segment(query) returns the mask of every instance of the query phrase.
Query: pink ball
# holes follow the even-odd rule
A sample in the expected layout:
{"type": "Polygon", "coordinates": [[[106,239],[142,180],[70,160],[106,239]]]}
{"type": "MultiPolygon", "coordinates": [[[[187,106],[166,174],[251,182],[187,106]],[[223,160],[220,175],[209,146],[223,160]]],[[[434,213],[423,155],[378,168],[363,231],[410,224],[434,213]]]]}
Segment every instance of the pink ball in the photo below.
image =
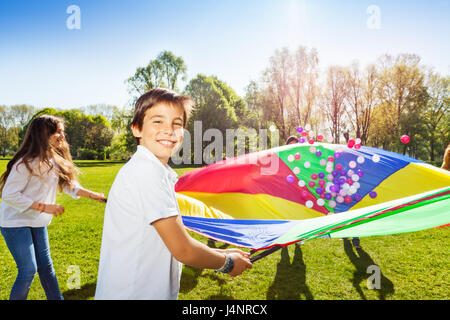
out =
{"type": "Polygon", "coordinates": [[[349,139],[348,142],[348,147],[351,148],[355,145],[355,140],[353,139],[349,139]]]}
{"type": "Polygon", "coordinates": [[[294,157],[295,157],[296,160],[299,160],[301,157],[302,156],[298,153],[296,153],[294,157]]]}
{"type": "Polygon", "coordinates": [[[405,144],[409,143],[410,141],[410,137],[407,135],[403,135],[401,138],[401,142],[405,144]]]}
{"type": "Polygon", "coordinates": [[[315,182],[313,181],[309,181],[308,185],[309,185],[311,188],[315,186],[315,182]]]}
{"type": "Polygon", "coordinates": [[[311,176],[312,179],[315,180],[319,177],[318,176],[316,173],[313,173],[311,176]]]}
{"type": "Polygon", "coordinates": [[[346,196],[344,199],[345,202],[347,203],[351,203],[352,201],[352,197],[350,196],[346,196]]]}
{"type": "Polygon", "coordinates": [[[334,162],[334,157],[330,156],[327,158],[328,163],[329,162],[334,162]]]}
{"type": "Polygon", "coordinates": [[[311,139],[309,140],[308,141],[309,144],[314,144],[314,139],[311,139]]]}
{"type": "Polygon", "coordinates": [[[343,167],[342,164],[337,164],[335,168],[337,169],[335,170],[342,170],[343,167]]]}
{"type": "Polygon", "coordinates": [[[324,187],[326,183],[326,181],[322,179],[321,178],[318,182],[318,183],[320,187],[324,187]]]}
{"type": "Polygon", "coordinates": [[[356,144],[355,143],[354,148],[358,150],[359,149],[361,148],[361,144],[356,144]]]}

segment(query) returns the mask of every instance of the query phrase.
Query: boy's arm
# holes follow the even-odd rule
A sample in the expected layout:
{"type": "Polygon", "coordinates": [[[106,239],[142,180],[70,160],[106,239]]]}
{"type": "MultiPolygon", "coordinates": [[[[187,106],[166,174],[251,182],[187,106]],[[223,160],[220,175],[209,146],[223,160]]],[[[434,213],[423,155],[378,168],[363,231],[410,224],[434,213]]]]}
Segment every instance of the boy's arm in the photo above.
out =
{"type": "MultiPolygon", "coordinates": [[[[200,268],[219,269],[225,263],[225,255],[218,250],[210,248],[202,243],[192,238],[186,231],[182,222],[181,217],[179,215],[161,219],[151,223],[155,228],[169,250],[176,259],[184,264],[194,267],[200,268]]],[[[238,275],[252,266],[246,255],[236,252],[230,253],[234,261],[234,267],[229,274],[233,276],[238,275]]]]}

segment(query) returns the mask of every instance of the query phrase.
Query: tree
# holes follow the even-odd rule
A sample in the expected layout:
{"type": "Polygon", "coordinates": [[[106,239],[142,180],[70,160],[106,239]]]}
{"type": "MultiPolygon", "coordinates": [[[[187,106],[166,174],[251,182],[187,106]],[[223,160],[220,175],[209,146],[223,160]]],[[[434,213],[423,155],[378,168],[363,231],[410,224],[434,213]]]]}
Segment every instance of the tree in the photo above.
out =
{"type": "Polygon", "coordinates": [[[435,159],[436,147],[440,144],[442,149],[441,152],[442,155],[449,141],[450,124],[449,120],[450,100],[450,77],[442,77],[436,73],[430,73],[427,79],[427,87],[428,97],[429,97],[426,110],[424,112],[424,122],[427,129],[427,133],[426,137],[428,141],[429,159],[434,162],[435,159]]]}
{"type": "Polygon", "coordinates": [[[348,79],[347,86],[348,93],[345,99],[347,113],[356,135],[356,137],[360,138],[363,144],[367,142],[370,127],[373,108],[376,102],[377,76],[377,72],[374,65],[369,65],[362,73],[358,63],[354,62],[351,66],[348,73],[348,79]]]}
{"type": "Polygon", "coordinates": [[[263,72],[263,78],[272,99],[278,109],[275,121],[281,125],[281,131],[282,139],[285,140],[289,133],[286,126],[286,121],[288,114],[287,110],[290,87],[289,82],[290,73],[292,66],[292,62],[288,48],[284,48],[280,51],[276,50],[274,55],[269,59],[269,67],[263,72]]]}
{"type": "MultiPolygon", "coordinates": [[[[240,97],[229,87],[215,76],[207,76],[200,74],[189,82],[185,89],[184,93],[193,99],[195,106],[188,124],[188,130],[191,135],[191,149],[195,150],[192,156],[198,155],[193,161],[197,164],[203,161],[203,153],[201,154],[202,159],[199,159],[200,154],[198,149],[204,150],[208,143],[207,141],[203,141],[205,131],[209,129],[216,129],[225,138],[227,129],[234,129],[238,127],[238,120],[234,106],[240,106],[244,103],[240,97]],[[201,126],[194,126],[197,122],[201,126]]],[[[223,147],[223,143],[220,150],[216,150],[212,152],[217,159],[222,159],[223,147]]]]}
{"type": "Polygon", "coordinates": [[[339,143],[340,137],[344,129],[343,124],[343,120],[345,112],[345,105],[344,101],[348,94],[348,87],[347,83],[349,77],[348,72],[345,68],[337,66],[330,66],[327,71],[327,77],[325,90],[323,94],[323,100],[322,109],[328,120],[331,125],[331,134],[334,140],[334,143],[339,143]]]}
{"type": "MultiPolygon", "coordinates": [[[[146,67],[138,67],[134,75],[126,80],[130,88],[130,93],[139,96],[153,88],[160,87],[165,87],[177,91],[178,89],[177,84],[179,80],[186,80],[187,68],[182,57],[178,57],[169,51],[163,51],[158,55],[156,59],[150,61],[146,67]]],[[[136,96],[133,97],[136,101],[136,96]]]]}
{"type": "Polygon", "coordinates": [[[419,108],[425,109],[427,97],[426,89],[424,85],[425,74],[420,64],[420,57],[412,54],[401,54],[394,58],[389,55],[384,55],[379,60],[380,70],[379,85],[379,96],[380,102],[386,105],[392,116],[386,117],[386,120],[392,119],[391,123],[386,123],[390,135],[391,145],[388,149],[394,149],[394,151],[405,153],[407,146],[400,143],[400,135],[405,134],[401,125],[403,116],[407,117],[409,113],[413,113],[419,108]]]}

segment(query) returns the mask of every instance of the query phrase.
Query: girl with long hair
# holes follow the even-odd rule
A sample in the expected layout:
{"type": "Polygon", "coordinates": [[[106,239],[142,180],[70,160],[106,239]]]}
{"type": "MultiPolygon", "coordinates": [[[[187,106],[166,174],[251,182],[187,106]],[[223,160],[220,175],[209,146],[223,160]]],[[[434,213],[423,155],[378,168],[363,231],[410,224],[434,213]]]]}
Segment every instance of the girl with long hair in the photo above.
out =
{"type": "Polygon", "coordinates": [[[64,133],[64,122],[62,118],[48,115],[42,115],[32,120],[27,130],[23,141],[17,152],[7,165],[7,169],[0,178],[0,189],[2,200],[0,204],[0,229],[7,246],[16,262],[18,273],[10,294],[10,300],[26,299],[35,274],[38,273],[47,298],[53,300],[63,299],[58,284],[50,253],[47,229],[53,216],[61,215],[64,211],[64,207],[55,203],[57,190],[63,191],[75,199],[86,197],[99,201],[106,201],[105,196],[101,193],[94,192],[81,187],[77,180],[78,171],[73,162],[64,133]]]}

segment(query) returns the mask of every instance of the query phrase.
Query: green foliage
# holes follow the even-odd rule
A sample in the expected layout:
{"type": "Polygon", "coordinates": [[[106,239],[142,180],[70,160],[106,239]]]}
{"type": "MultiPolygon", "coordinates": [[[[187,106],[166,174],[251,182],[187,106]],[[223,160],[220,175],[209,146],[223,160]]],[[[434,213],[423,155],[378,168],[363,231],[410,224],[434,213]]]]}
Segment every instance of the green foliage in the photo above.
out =
{"type": "Polygon", "coordinates": [[[136,95],[133,100],[135,101],[141,95],[152,88],[163,87],[178,91],[177,85],[178,81],[186,79],[187,68],[182,57],[178,57],[169,51],[163,51],[158,55],[156,59],[150,61],[148,65],[144,67],[138,67],[134,75],[127,79],[127,82],[130,88],[130,93],[136,95]]]}

